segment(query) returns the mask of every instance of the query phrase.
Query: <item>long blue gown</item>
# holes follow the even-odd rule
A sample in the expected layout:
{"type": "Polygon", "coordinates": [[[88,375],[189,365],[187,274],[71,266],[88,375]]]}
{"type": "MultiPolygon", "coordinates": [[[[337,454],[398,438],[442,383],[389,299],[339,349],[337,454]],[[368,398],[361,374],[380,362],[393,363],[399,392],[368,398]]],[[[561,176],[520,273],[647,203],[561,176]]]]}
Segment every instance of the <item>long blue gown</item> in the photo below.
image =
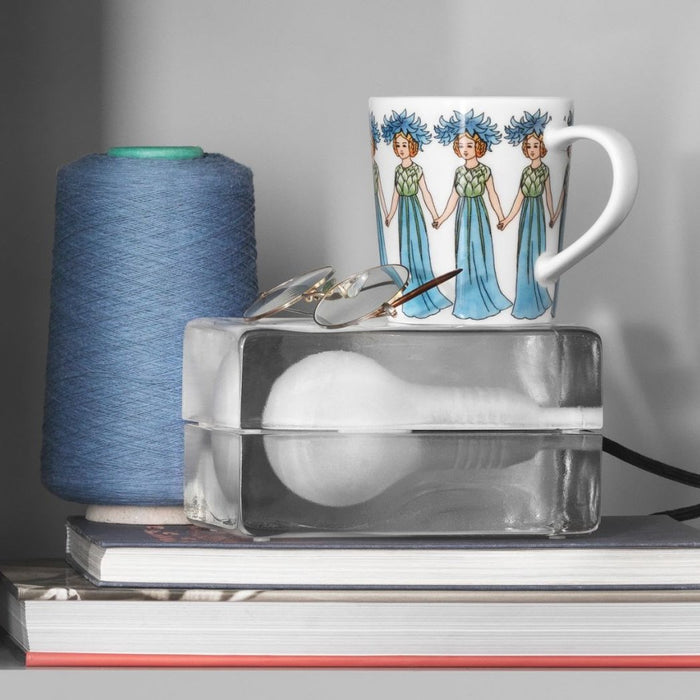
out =
{"type": "Polygon", "coordinates": [[[457,318],[478,320],[493,316],[512,305],[501,291],[496,276],[491,229],[483,195],[491,172],[487,165],[480,164],[471,169],[461,166],[455,172],[454,188],[459,196],[455,221],[455,239],[457,267],[462,268],[462,273],[456,277],[456,294],[453,313],[457,318]]]}
{"type": "Polygon", "coordinates": [[[384,219],[379,200],[379,170],[375,161],[373,161],[373,172],[374,194],[375,209],[379,254],[380,264],[385,265],[388,263],[384,233],[384,219]]]}
{"type": "Polygon", "coordinates": [[[542,315],[552,304],[552,300],[547,289],[538,283],[534,275],[535,262],[546,249],[546,227],[544,207],[542,196],[544,185],[549,175],[549,168],[543,162],[536,170],[529,166],[524,169],[521,179],[520,188],[524,198],[520,214],[517,259],[516,293],[512,313],[514,317],[524,319],[535,319],[542,315]]]}
{"type": "MultiPolygon", "coordinates": [[[[435,277],[432,267],[426,226],[423,214],[417,194],[423,169],[415,163],[405,168],[401,164],[395,169],[395,186],[399,195],[398,216],[400,251],[400,261],[410,272],[410,280],[406,291],[412,290],[435,277]]],[[[436,286],[404,304],[402,308],[404,314],[411,317],[423,318],[436,314],[442,309],[451,306],[452,302],[443,295],[436,286]]]]}

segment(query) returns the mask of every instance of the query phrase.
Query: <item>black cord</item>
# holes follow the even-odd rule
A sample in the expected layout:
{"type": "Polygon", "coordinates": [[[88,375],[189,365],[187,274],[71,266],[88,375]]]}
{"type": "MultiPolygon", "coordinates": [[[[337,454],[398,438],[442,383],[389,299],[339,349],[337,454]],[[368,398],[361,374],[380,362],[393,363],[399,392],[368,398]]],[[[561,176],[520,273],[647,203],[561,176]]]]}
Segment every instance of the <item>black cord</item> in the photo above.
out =
{"type": "MultiPolygon", "coordinates": [[[[618,459],[657,476],[700,489],[700,474],[677,468],[634,451],[606,437],[603,437],[602,446],[603,451],[618,459]]],[[[680,521],[688,520],[700,517],[700,504],[654,513],[656,515],[666,515],[680,521]]]]}

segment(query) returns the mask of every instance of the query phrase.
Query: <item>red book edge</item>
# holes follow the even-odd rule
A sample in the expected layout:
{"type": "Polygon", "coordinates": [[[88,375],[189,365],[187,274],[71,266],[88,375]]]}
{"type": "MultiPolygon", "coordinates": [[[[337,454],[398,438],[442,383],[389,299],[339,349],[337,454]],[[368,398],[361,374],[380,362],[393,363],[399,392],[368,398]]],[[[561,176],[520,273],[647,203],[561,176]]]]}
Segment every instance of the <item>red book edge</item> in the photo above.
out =
{"type": "Polygon", "coordinates": [[[303,667],[310,668],[696,668],[700,667],[700,655],[554,656],[394,656],[389,655],[361,656],[215,655],[70,653],[39,652],[26,652],[25,661],[27,667],[183,667],[214,668],[218,667],[265,668],[303,667]]]}

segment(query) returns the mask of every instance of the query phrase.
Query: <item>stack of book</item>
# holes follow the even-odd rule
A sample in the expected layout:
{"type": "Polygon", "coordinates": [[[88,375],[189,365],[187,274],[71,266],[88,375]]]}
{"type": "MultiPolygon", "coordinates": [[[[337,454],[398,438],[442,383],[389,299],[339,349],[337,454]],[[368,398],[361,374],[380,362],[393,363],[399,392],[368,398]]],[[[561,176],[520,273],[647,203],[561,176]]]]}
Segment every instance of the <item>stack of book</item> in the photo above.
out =
{"type": "Polygon", "coordinates": [[[147,526],[98,523],[75,517],[67,522],[67,561],[1,565],[0,625],[25,653],[27,666],[79,666],[546,667],[700,667],[700,535],[695,529],[664,516],[604,518],[595,534],[558,539],[535,538],[279,539],[259,541],[189,525],[147,526]]]}

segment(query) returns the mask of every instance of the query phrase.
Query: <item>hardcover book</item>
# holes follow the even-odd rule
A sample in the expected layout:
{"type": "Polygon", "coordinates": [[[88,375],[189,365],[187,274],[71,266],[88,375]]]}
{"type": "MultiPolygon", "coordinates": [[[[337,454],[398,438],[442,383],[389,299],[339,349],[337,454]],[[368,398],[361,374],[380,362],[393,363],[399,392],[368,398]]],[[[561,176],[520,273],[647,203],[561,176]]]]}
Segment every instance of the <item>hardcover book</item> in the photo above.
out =
{"type": "Polygon", "coordinates": [[[98,523],[74,516],[67,523],[67,560],[97,585],[138,586],[264,588],[400,588],[405,589],[532,588],[700,588],[700,533],[694,528],[664,516],[605,517],[594,534],[563,538],[494,537],[490,538],[293,539],[276,538],[263,542],[189,525],[149,526],[98,523]]]}
{"type": "Polygon", "coordinates": [[[667,667],[700,666],[700,590],[599,590],[595,591],[511,590],[314,590],[148,589],[95,587],[60,561],[3,566],[0,581],[0,623],[25,654],[27,666],[154,666],[465,667],[667,667]]]}

